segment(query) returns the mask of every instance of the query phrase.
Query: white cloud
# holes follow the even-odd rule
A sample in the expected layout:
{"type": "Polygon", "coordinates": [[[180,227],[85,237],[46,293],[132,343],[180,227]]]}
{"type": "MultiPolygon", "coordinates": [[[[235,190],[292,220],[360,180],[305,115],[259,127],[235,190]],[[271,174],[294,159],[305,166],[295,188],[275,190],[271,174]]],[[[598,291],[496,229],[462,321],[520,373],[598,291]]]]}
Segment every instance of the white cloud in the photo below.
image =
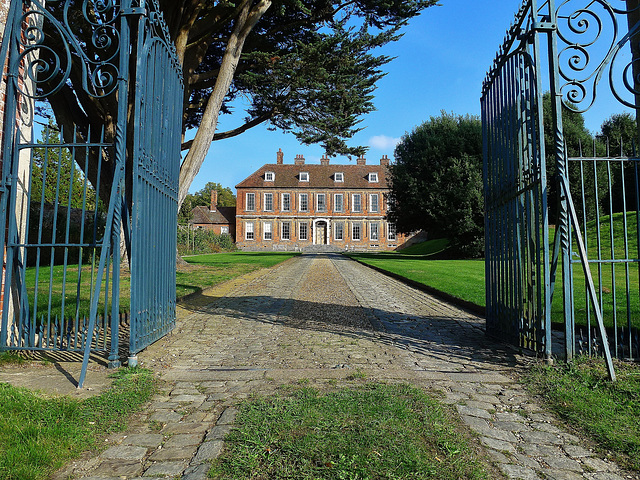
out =
{"type": "Polygon", "coordinates": [[[395,138],[384,135],[377,135],[379,136],[374,136],[369,139],[369,146],[370,146],[376,149],[383,150],[393,150],[398,143],[400,142],[401,138],[395,138]]]}

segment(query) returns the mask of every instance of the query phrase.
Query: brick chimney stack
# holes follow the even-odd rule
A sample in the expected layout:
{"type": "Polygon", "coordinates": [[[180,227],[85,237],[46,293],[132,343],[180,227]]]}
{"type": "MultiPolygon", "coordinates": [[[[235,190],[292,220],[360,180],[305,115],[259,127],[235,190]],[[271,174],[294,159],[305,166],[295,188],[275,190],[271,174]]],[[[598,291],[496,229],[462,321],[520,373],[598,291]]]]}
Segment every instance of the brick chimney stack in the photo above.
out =
{"type": "Polygon", "coordinates": [[[305,160],[302,154],[297,154],[295,158],[294,164],[297,165],[303,165],[305,164],[305,160]]]}
{"type": "Polygon", "coordinates": [[[330,161],[329,157],[326,154],[322,156],[320,160],[321,165],[328,166],[330,161]]]}
{"type": "Polygon", "coordinates": [[[389,166],[390,162],[390,161],[387,155],[383,155],[381,159],[380,160],[380,165],[387,166],[389,166]]]}
{"type": "Polygon", "coordinates": [[[211,199],[210,210],[211,212],[215,212],[217,209],[217,199],[218,193],[217,195],[217,190],[213,189],[212,191],[211,189],[211,199]]]}
{"type": "Polygon", "coordinates": [[[358,158],[357,159],[357,165],[366,165],[366,159],[363,155],[358,158]]]}
{"type": "Polygon", "coordinates": [[[281,165],[282,163],[283,165],[283,157],[284,155],[281,149],[282,148],[280,148],[277,153],[277,164],[281,165]]]}

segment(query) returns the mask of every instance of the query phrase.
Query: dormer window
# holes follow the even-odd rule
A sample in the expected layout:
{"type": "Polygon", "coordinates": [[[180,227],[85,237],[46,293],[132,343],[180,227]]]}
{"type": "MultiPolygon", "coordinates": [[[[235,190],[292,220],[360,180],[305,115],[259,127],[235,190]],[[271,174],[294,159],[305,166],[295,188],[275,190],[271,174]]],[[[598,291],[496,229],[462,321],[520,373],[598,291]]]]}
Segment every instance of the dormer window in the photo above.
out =
{"type": "Polygon", "coordinates": [[[343,172],[336,172],[334,175],[334,181],[337,182],[344,182],[344,176],[343,172]]]}
{"type": "Polygon", "coordinates": [[[302,182],[309,182],[309,173],[307,172],[300,172],[299,177],[299,181],[302,182]]]}
{"type": "Polygon", "coordinates": [[[377,183],[378,181],[378,174],[376,173],[369,173],[368,177],[368,181],[371,183],[377,183]]]}
{"type": "Polygon", "coordinates": [[[275,180],[275,173],[270,171],[266,172],[265,173],[265,181],[272,182],[275,180]]]}

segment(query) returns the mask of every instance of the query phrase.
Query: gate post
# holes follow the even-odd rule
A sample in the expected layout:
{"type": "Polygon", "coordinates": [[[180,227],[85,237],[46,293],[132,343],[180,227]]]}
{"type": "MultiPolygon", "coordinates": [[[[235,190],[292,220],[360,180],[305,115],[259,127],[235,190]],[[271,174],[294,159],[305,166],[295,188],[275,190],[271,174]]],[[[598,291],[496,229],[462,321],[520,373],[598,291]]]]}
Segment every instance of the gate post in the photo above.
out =
{"type": "MultiPolygon", "coordinates": [[[[560,242],[561,246],[560,250],[562,271],[563,291],[563,307],[565,330],[565,357],[567,361],[571,361],[575,355],[574,320],[570,255],[571,250],[570,235],[570,223],[567,200],[567,194],[561,186],[566,181],[568,185],[568,175],[565,152],[565,144],[562,117],[562,94],[560,90],[560,81],[558,68],[557,23],[555,0],[548,0],[549,18],[546,26],[548,43],[549,61],[550,91],[553,123],[554,155],[556,172],[554,183],[557,187],[558,200],[557,227],[554,244],[560,242]]],[[[553,253],[552,274],[554,278],[557,270],[558,257],[553,253]]],[[[558,248],[554,248],[554,252],[558,252],[558,248]]]]}

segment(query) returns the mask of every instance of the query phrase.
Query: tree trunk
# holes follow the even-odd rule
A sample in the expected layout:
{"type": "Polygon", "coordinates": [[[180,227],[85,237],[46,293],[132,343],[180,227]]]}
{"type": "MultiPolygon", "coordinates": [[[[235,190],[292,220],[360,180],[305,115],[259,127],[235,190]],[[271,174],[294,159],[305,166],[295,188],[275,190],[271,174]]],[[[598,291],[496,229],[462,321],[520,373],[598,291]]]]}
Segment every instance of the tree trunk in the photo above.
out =
{"type": "Polygon", "coordinates": [[[208,152],[216,130],[221,106],[232,82],[241,55],[245,40],[255,25],[271,5],[271,0],[262,0],[251,10],[251,1],[245,1],[228,42],[212,94],[209,98],[199,127],[190,149],[183,162],[180,169],[178,208],[180,208],[208,152]]]}

